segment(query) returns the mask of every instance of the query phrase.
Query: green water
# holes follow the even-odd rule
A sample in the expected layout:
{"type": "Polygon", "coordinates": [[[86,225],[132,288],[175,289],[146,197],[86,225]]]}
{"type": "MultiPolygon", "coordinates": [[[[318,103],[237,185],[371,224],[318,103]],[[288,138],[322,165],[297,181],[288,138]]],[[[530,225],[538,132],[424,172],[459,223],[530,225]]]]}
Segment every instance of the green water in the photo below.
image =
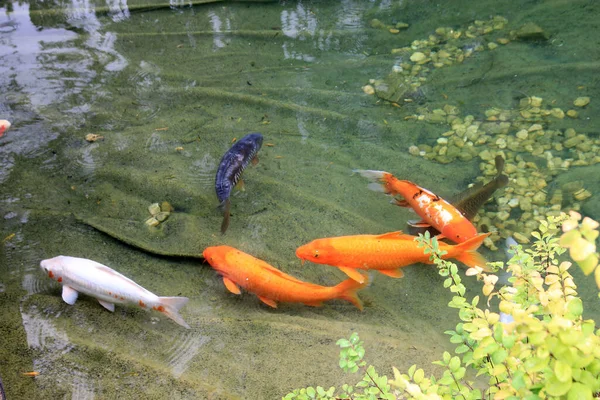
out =
{"type": "MultiPolygon", "coordinates": [[[[409,145],[435,142],[448,126],[404,119],[424,107],[432,110],[450,104],[481,119],[489,107],[515,108],[520,95],[540,96],[567,111],[577,96],[590,96],[591,102],[576,119],[559,121],[555,129],[573,128],[593,138],[597,138],[599,34],[595,24],[600,8],[594,1],[497,2],[371,1],[338,2],[222,3],[211,4],[123,2],[0,2],[0,118],[12,121],[14,127],[0,139],[0,316],[0,372],[8,398],[277,399],[295,387],[340,385],[348,380],[337,366],[336,340],[357,330],[366,343],[367,359],[382,373],[391,373],[392,364],[402,370],[415,363],[434,373],[431,362],[451,348],[442,332],[453,327],[458,318],[445,306],[450,298],[434,268],[420,265],[405,268],[402,280],[374,274],[372,285],[359,293],[366,306],[362,313],[345,301],[330,301],[319,309],[290,303],[271,310],[250,293],[231,295],[211,268],[197,257],[207,245],[228,244],[254,255],[299,278],[323,285],[335,285],[346,276],[332,267],[300,263],[294,255],[295,247],[319,237],[400,230],[414,214],[388,204],[381,194],[368,191],[364,179],[350,174],[353,168],[387,170],[446,196],[461,191],[480,174],[479,159],[443,164],[408,154],[409,145]],[[504,15],[513,29],[528,21],[538,23],[551,37],[546,43],[518,42],[480,53],[461,64],[433,71],[414,101],[398,108],[362,92],[369,79],[384,79],[398,60],[390,51],[427,37],[439,26],[461,27],[494,15],[504,15]],[[72,307],[61,301],[60,288],[40,272],[39,261],[61,254],[92,259],[114,268],[157,295],[190,297],[181,315],[193,328],[187,331],[157,313],[119,306],[112,314],[84,295],[72,307]],[[258,165],[245,171],[245,191],[233,194],[231,226],[222,237],[213,180],[219,159],[235,139],[256,130],[266,137],[258,165]],[[149,204],[169,200],[176,212],[154,231],[145,227],[149,204]],[[369,25],[375,17],[387,24],[406,21],[411,26],[397,35],[369,25]],[[105,138],[90,144],[84,137],[91,132],[105,138]],[[185,257],[158,256],[140,249],[185,257]],[[39,371],[35,378],[21,376],[27,371],[39,371]]],[[[555,181],[581,179],[594,195],[600,185],[597,166],[565,170],[555,181]]],[[[595,284],[575,273],[589,316],[599,319],[595,284]]],[[[582,204],[583,213],[600,219],[598,200],[594,196],[582,204]]],[[[481,285],[468,279],[469,295],[476,295],[481,285]]],[[[485,252],[490,259],[504,256],[485,252]]]]}

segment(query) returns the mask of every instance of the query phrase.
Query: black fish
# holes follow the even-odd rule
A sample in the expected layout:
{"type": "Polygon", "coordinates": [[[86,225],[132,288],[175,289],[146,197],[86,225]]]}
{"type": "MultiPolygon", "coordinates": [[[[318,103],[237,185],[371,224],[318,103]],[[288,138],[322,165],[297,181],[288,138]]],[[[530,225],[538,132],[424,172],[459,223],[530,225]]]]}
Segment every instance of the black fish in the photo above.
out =
{"type": "Polygon", "coordinates": [[[1,378],[0,379],[0,400],[4,400],[6,399],[6,395],[5,394],[4,389],[1,378]]]}
{"type": "MultiPolygon", "coordinates": [[[[508,177],[502,173],[505,161],[502,156],[497,155],[495,159],[495,164],[497,171],[496,177],[485,185],[476,185],[460,193],[451,203],[455,207],[469,220],[473,219],[483,204],[490,199],[496,190],[505,186],[508,184],[508,177]]],[[[412,224],[409,220],[408,225],[408,233],[415,235],[429,231],[431,235],[436,235],[440,233],[430,226],[424,226],[420,224],[412,224]]]]}
{"type": "Polygon", "coordinates": [[[221,227],[221,232],[225,233],[229,225],[230,209],[230,195],[232,190],[240,179],[242,173],[251,161],[258,162],[257,154],[261,147],[263,142],[263,136],[259,133],[252,133],[245,136],[234,144],[224,155],[221,160],[216,174],[215,185],[216,194],[220,203],[219,207],[223,212],[224,218],[221,227]]]}

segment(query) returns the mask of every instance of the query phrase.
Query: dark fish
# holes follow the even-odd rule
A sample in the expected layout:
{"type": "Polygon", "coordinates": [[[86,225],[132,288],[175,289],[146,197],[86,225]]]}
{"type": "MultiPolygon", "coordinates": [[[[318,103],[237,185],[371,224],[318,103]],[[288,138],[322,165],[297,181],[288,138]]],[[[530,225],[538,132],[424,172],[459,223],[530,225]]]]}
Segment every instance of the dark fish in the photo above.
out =
{"type": "Polygon", "coordinates": [[[258,162],[257,154],[261,147],[263,142],[263,136],[259,133],[252,133],[245,136],[234,144],[224,155],[221,160],[216,174],[215,185],[216,194],[220,203],[219,207],[223,212],[224,218],[221,227],[221,232],[225,233],[229,225],[230,211],[230,195],[232,190],[240,179],[242,173],[251,161],[255,163],[258,162]]]}
{"type": "MultiPolygon", "coordinates": [[[[473,219],[483,204],[490,199],[496,190],[505,186],[508,184],[508,177],[502,173],[504,167],[505,161],[503,157],[499,155],[495,157],[495,164],[497,171],[496,177],[485,185],[479,184],[467,189],[456,196],[456,198],[451,203],[469,220],[473,219]]],[[[417,224],[410,221],[408,223],[408,232],[413,235],[429,231],[431,235],[436,235],[440,233],[428,225],[417,224]]]]}

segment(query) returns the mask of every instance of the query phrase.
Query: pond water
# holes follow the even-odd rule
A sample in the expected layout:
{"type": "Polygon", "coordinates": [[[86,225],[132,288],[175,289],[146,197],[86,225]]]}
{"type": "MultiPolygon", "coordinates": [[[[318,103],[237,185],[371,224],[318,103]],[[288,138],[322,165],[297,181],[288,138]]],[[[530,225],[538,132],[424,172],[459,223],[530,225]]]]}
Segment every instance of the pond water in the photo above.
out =
{"type": "MultiPolygon", "coordinates": [[[[204,247],[222,244],[233,246],[264,260],[299,279],[330,286],[347,277],[334,267],[301,262],[295,256],[296,247],[320,237],[388,232],[403,229],[414,214],[389,204],[384,195],[367,190],[367,181],[351,172],[355,168],[385,170],[448,197],[494,176],[493,155],[503,152],[510,181],[478,214],[478,227],[494,231],[494,245],[481,250],[489,260],[504,260],[503,240],[515,232],[525,234],[546,214],[574,208],[599,219],[598,119],[600,40],[597,24],[600,7],[594,0],[501,2],[378,0],[247,2],[148,2],[128,0],[12,1],[0,1],[0,119],[11,120],[12,128],[0,137],[0,373],[8,399],[67,398],[276,399],[295,388],[310,385],[337,386],[349,380],[338,367],[336,340],[357,331],[365,342],[368,361],[384,374],[416,364],[434,373],[433,361],[452,348],[443,332],[456,324],[458,317],[445,306],[451,297],[434,267],[419,264],[405,268],[402,280],[372,273],[370,285],[358,294],[366,305],[363,313],[347,302],[335,300],[318,307],[282,303],[274,310],[246,291],[239,297],[226,290],[220,277],[200,257],[204,247]],[[85,295],[72,307],[62,301],[60,287],[41,272],[40,261],[60,254],[91,259],[112,267],[158,295],[190,297],[181,314],[192,329],[184,329],[158,313],[118,305],[113,314],[85,295]],[[261,132],[265,139],[259,163],[244,172],[245,190],[233,192],[230,230],[222,236],[213,179],[220,159],[235,140],[250,132],[261,132]],[[167,201],[175,208],[169,219],[153,229],[146,226],[149,204],[167,201]],[[523,33],[514,33],[530,22],[544,31],[523,33]],[[591,98],[588,105],[573,105],[581,97],[591,98]],[[96,141],[85,140],[88,133],[102,136],[96,141]]],[[[589,317],[600,319],[594,282],[574,271],[589,317]]],[[[467,278],[468,296],[478,294],[482,284],[467,278]]]]}

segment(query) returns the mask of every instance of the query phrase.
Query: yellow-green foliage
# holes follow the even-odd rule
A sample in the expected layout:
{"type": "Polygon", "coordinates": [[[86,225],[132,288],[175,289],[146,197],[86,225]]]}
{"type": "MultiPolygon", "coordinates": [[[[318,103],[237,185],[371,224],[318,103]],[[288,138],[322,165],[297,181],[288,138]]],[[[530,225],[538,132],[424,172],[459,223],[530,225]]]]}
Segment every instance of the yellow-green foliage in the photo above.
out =
{"type": "Polygon", "coordinates": [[[599,258],[596,249],[595,241],[599,234],[598,229],[599,223],[586,216],[580,224],[581,214],[574,212],[570,212],[570,218],[563,223],[562,228],[565,233],[561,236],[560,245],[569,249],[571,258],[579,265],[583,272],[587,275],[595,271],[595,278],[597,286],[600,290],[600,269],[598,265],[599,258]]]}
{"type": "MultiPolygon", "coordinates": [[[[582,319],[583,306],[569,269],[572,263],[558,259],[569,248],[573,258],[588,275],[595,269],[597,282],[600,274],[594,242],[597,236],[598,223],[587,218],[579,225],[578,214],[571,213],[571,219],[564,215],[541,222],[539,229],[531,235],[536,239],[531,248],[523,250],[519,244],[512,249],[514,255],[505,268],[510,277],[508,285],[496,288],[498,276],[484,273],[481,268],[470,268],[465,275],[476,277],[483,282],[483,294],[487,299],[488,307],[478,308],[479,296],[468,300],[456,265],[439,257],[444,254],[438,247],[437,240],[426,235],[417,239],[438,267],[440,275],[446,277],[444,284],[454,295],[448,306],[457,309],[461,322],[449,333],[451,342],[456,344],[455,355],[445,352],[441,360],[433,363],[444,367],[441,377],[425,377],[424,371],[413,365],[405,375],[394,368],[394,378],[387,381],[377,375],[373,367],[365,368],[364,348],[355,333],[349,341],[344,339],[337,342],[342,348],[340,366],[347,371],[363,370],[364,377],[356,386],[346,385],[338,393],[333,387],[326,391],[322,388],[297,389],[284,399],[515,399],[591,399],[600,396],[600,330],[596,329],[594,321],[582,319]],[[489,302],[494,299],[499,301],[500,314],[489,310],[489,302]],[[466,374],[468,369],[475,370],[477,383],[470,381],[466,374]],[[562,223],[565,233],[561,238],[557,237],[562,223]]],[[[503,263],[491,263],[494,267],[503,268],[503,263]]]]}

